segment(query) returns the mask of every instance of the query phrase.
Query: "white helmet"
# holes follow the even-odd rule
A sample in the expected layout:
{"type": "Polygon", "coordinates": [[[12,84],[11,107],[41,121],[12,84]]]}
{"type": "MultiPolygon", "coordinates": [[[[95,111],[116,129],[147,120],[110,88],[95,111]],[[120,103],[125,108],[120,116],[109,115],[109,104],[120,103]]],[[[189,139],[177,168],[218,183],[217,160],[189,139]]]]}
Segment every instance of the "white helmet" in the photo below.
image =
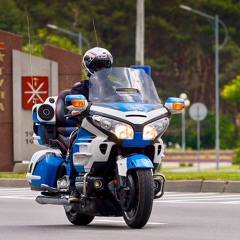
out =
{"type": "Polygon", "coordinates": [[[107,50],[103,48],[98,47],[94,47],[86,52],[84,55],[83,60],[83,66],[87,76],[89,77],[95,72],[104,68],[111,68],[113,62],[113,58],[110,52],[107,50]]]}

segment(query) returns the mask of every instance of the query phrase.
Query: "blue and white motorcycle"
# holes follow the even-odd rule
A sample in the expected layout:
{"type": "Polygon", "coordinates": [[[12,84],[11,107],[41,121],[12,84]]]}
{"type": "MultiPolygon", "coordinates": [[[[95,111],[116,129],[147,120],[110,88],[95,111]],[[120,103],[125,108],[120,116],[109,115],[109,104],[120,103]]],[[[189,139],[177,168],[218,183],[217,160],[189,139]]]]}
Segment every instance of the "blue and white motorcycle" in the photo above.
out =
{"type": "Polygon", "coordinates": [[[134,228],[142,228],[147,223],[151,213],[154,199],[162,197],[164,193],[165,176],[157,171],[164,155],[164,146],[161,137],[169,125],[170,115],[180,113],[184,107],[184,100],[177,98],[168,98],[165,105],[161,103],[151,77],[141,70],[121,67],[101,70],[93,74],[89,81],[89,101],[82,95],[70,95],[67,90],[60,93],[58,97],[50,97],[42,104],[35,104],[32,110],[32,116],[34,124],[34,142],[46,148],[34,154],[29,165],[28,172],[26,177],[32,190],[42,191],[36,198],[36,202],[42,204],[54,204],[63,205],[68,219],[74,225],[87,225],[97,216],[122,216],[129,227],[134,228]],[[72,203],[68,202],[69,194],[69,163],[68,159],[69,137],[76,127],[77,119],[73,120],[65,117],[65,105],[70,110],[76,110],[81,112],[82,121],[72,148],[72,155],[74,166],[78,173],[75,184],[80,194],[79,203],[72,203]]]}

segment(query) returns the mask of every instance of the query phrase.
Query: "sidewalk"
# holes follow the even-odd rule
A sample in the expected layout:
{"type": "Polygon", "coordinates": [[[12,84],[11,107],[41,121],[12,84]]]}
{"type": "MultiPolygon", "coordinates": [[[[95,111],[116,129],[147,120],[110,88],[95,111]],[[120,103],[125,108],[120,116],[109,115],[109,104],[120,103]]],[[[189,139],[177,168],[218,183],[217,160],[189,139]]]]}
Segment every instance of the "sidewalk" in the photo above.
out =
{"type": "Polygon", "coordinates": [[[171,180],[166,182],[166,186],[165,191],[176,192],[210,192],[229,193],[240,193],[240,181],[224,181],[204,180],[171,180]]]}

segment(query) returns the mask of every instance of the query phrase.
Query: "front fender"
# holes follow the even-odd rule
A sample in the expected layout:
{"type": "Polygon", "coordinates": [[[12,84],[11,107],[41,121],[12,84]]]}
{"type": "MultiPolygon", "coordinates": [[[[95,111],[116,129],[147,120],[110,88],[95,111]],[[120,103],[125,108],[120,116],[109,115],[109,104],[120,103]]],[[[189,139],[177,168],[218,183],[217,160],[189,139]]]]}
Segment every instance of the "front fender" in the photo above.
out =
{"type": "Polygon", "coordinates": [[[134,154],[118,160],[117,159],[118,173],[121,176],[127,176],[127,171],[131,169],[138,169],[142,168],[149,169],[153,169],[154,167],[151,160],[146,156],[142,154],[134,154]]]}

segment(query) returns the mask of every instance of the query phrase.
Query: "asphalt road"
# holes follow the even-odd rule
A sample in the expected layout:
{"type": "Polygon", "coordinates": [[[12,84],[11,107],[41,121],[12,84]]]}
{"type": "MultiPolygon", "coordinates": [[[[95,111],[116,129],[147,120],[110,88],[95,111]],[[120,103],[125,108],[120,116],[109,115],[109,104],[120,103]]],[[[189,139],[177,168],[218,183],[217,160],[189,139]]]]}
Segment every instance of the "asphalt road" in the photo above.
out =
{"type": "Polygon", "coordinates": [[[129,228],[124,222],[122,217],[114,218],[96,217],[90,225],[86,226],[74,226],[67,220],[62,206],[48,205],[39,205],[34,200],[37,193],[29,190],[28,188],[0,188],[0,239],[35,240],[46,239],[50,240],[61,239],[77,239],[106,240],[110,239],[119,240],[129,239],[134,240],[144,239],[185,240],[224,239],[239,240],[240,232],[239,224],[240,206],[240,194],[226,193],[185,193],[167,192],[162,199],[155,200],[152,213],[148,224],[142,229],[138,230],[129,228]]]}

